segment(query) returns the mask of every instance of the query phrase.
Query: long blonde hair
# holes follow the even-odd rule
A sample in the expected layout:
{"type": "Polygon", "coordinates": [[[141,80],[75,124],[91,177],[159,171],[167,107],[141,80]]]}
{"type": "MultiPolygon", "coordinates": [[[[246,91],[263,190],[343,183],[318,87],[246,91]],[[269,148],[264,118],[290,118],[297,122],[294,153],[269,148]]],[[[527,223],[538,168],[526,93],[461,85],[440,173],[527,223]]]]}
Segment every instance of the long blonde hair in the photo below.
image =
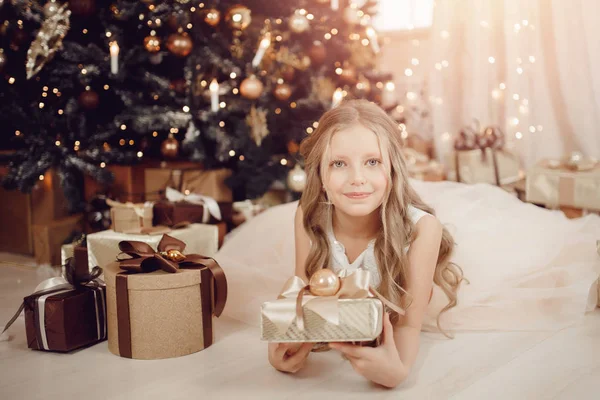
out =
{"type": "MultiPolygon", "coordinates": [[[[307,184],[300,200],[300,205],[303,211],[303,225],[312,243],[305,265],[305,270],[308,277],[329,264],[331,257],[331,250],[326,231],[330,216],[329,210],[330,206],[326,193],[321,189],[325,179],[328,151],[333,134],[341,130],[359,124],[374,132],[377,136],[388,175],[388,185],[380,211],[382,228],[375,240],[374,250],[381,278],[381,283],[378,289],[387,299],[406,308],[410,305],[410,294],[405,291],[408,267],[408,258],[404,248],[415,240],[416,234],[415,227],[408,214],[408,209],[411,205],[435,216],[434,210],[424,203],[408,182],[409,177],[402,153],[402,140],[397,124],[377,105],[365,100],[351,100],[323,114],[315,131],[303,140],[300,146],[300,153],[304,158],[307,177],[307,184]],[[398,223],[398,218],[402,218],[402,224],[398,223]]],[[[437,317],[437,327],[445,334],[440,325],[440,315],[457,304],[457,291],[464,277],[461,268],[450,261],[454,246],[454,239],[444,227],[433,282],[443,290],[449,301],[437,317]]],[[[393,322],[398,319],[399,315],[392,315],[393,322]]]]}

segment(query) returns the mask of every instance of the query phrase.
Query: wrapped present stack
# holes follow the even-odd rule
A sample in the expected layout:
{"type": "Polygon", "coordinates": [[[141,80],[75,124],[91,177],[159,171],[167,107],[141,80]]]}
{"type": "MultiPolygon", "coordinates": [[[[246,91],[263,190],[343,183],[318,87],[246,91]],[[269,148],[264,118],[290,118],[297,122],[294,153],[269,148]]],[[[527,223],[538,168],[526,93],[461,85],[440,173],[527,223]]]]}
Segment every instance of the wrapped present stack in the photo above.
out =
{"type": "Polygon", "coordinates": [[[454,144],[453,162],[448,163],[455,166],[451,175],[457,182],[472,183],[487,183],[499,186],[511,184],[524,179],[524,174],[520,167],[520,162],[517,155],[511,153],[504,148],[504,135],[499,127],[489,126],[482,129],[476,120],[473,125],[463,128],[455,139],[454,144]]]}
{"type": "Polygon", "coordinates": [[[54,265],[59,265],[61,260],[60,246],[75,231],[83,231],[82,214],[70,215],[66,207],[67,203],[60,185],[58,176],[54,170],[50,170],[40,177],[40,180],[30,193],[23,193],[13,190],[7,190],[0,188],[0,208],[11,211],[3,214],[3,222],[0,228],[0,251],[15,253],[34,256],[38,263],[54,265]]]}
{"type": "Polygon", "coordinates": [[[526,183],[526,197],[528,202],[545,206],[549,208],[559,208],[564,210],[568,217],[577,217],[587,212],[600,212],[600,162],[593,158],[584,156],[579,152],[574,152],[568,157],[559,160],[545,159],[540,161],[528,171],[526,183]]]}
{"type": "Polygon", "coordinates": [[[106,265],[108,346],[111,352],[122,357],[140,359],[161,359],[181,356],[197,352],[211,345],[214,340],[212,318],[221,314],[227,300],[227,282],[223,271],[214,259],[196,254],[185,254],[186,243],[168,235],[163,235],[156,250],[145,243],[134,241],[121,241],[116,249],[131,257],[106,265]]]}
{"type": "Polygon", "coordinates": [[[382,332],[384,305],[400,314],[404,314],[403,310],[382,297],[377,291],[370,286],[370,272],[365,270],[357,270],[347,275],[337,275],[329,269],[322,269],[312,275],[308,284],[296,275],[287,281],[278,299],[263,304],[261,310],[261,340],[272,342],[311,342],[316,343],[339,342],[358,342],[366,344],[377,341],[382,332]]]}

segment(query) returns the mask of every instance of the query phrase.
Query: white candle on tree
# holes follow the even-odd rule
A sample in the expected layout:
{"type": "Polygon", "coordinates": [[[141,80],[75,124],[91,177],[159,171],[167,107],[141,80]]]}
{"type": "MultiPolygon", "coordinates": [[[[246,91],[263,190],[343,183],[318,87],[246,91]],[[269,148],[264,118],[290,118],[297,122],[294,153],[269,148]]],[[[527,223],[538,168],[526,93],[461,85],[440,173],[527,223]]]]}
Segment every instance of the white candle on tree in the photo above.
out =
{"type": "Polygon", "coordinates": [[[339,8],[339,0],[331,0],[331,9],[334,10],[338,10],[339,8]]]}
{"type": "Polygon", "coordinates": [[[378,37],[376,31],[372,27],[368,27],[366,30],[367,37],[369,38],[370,43],[373,50],[376,54],[380,52],[380,48],[378,42],[378,37]]]}
{"type": "Polygon", "coordinates": [[[211,96],[211,111],[216,113],[219,109],[219,85],[216,79],[213,79],[210,85],[209,84],[209,89],[211,96]]]}
{"type": "Polygon", "coordinates": [[[267,49],[270,47],[271,43],[271,35],[268,31],[261,41],[257,52],[252,62],[252,66],[256,68],[257,67],[259,66],[265,54],[267,49]]]}
{"type": "Polygon", "coordinates": [[[331,108],[334,108],[338,106],[341,102],[343,98],[343,93],[342,89],[338,88],[337,88],[334,93],[332,99],[332,104],[331,108]]]}
{"type": "Polygon", "coordinates": [[[117,74],[118,72],[118,65],[119,47],[117,42],[113,41],[110,45],[111,70],[112,75],[113,74],[117,74]]]}

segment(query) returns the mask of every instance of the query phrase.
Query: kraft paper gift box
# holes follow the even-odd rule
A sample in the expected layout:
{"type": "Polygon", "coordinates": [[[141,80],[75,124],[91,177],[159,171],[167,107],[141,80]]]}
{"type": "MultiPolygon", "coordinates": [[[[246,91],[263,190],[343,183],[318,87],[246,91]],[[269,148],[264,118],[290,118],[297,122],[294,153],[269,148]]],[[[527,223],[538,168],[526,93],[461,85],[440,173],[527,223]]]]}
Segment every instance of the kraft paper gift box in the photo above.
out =
{"type": "Polygon", "coordinates": [[[110,225],[113,231],[127,233],[138,233],[145,229],[152,227],[153,219],[153,205],[151,202],[139,203],[122,203],[108,199],[107,203],[111,208],[110,212],[112,224],[110,225]]]}
{"type": "Polygon", "coordinates": [[[369,342],[377,339],[382,334],[384,304],[397,312],[404,314],[403,310],[386,300],[369,285],[370,275],[368,271],[358,270],[345,277],[340,277],[341,286],[339,292],[334,296],[316,296],[304,293],[309,290],[309,286],[300,278],[296,276],[287,281],[278,299],[263,303],[261,310],[261,340],[272,342],[369,342]],[[302,296],[300,315],[296,304],[298,296],[302,296]]]}
{"type": "MultiPolygon", "coordinates": [[[[119,253],[118,244],[122,241],[140,241],[148,244],[156,250],[163,234],[127,234],[113,231],[112,229],[100,232],[94,233],[87,235],[88,261],[88,265],[98,265],[103,268],[116,260],[119,253]]],[[[211,257],[217,252],[219,244],[219,227],[216,225],[204,224],[191,224],[187,226],[179,229],[170,230],[168,234],[188,244],[187,248],[189,252],[200,254],[211,257]]]]}
{"type": "Polygon", "coordinates": [[[81,213],[71,216],[55,220],[47,224],[33,225],[33,232],[34,256],[37,263],[42,264],[58,265],[61,261],[61,246],[73,233],[82,231],[83,222],[81,213]]]}
{"type": "Polygon", "coordinates": [[[595,162],[587,163],[587,166],[578,169],[574,167],[570,169],[565,163],[553,160],[542,160],[528,171],[526,182],[526,198],[528,202],[545,205],[551,207],[565,206],[591,210],[600,210],[600,163],[595,162]]]}
{"type": "Polygon", "coordinates": [[[231,189],[225,184],[225,180],[232,174],[232,171],[228,169],[217,169],[215,170],[188,170],[183,172],[181,187],[181,192],[186,193],[195,193],[210,197],[214,199],[218,202],[233,202],[233,195],[231,189]]]}
{"type": "Polygon", "coordinates": [[[503,185],[513,183],[523,178],[524,174],[521,170],[518,156],[507,151],[488,148],[483,149],[469,150],[457,150],[453,153],[454,157],[454,173],[457,181],[471,184],[474,183],[487,183],[497,185],[503,185]],[[496,169],[498,173],[498,183],[496,179],[496,169]]]}
{"type": "Polygon", "coordinates": [[[5,331],[17,318],[23,309],[25,310],[25,324],[28,347],[32,349],[63,352],[67,352],[105,340],[107,335],[106,322],[106,290],[103,281],[98,278],[102,273],[102,269],[96,267],[91,274],[78,275],[75,269],[74,261],[67,265],[68,272],[62,277],[57,277],[48,279],[39,284],[34,293],[24,298],[23,304],[6,326],[5,331]]]}
{"type": "Polygon", "coordinates": [[[109,264],[106,268],[108,345],[111,352],[122,357],[138,359],[162,359],[182,356],[202,350],[214,343],[212,317],[220,315],[226,302],[227,294],[227,282],[223,271],[213,259],[196,254],[185,254],[185,243],[164,234],[158,247],[158,254],[144,242],[123,241],[119,244],[120,250],[134,258],[109,264]]]}

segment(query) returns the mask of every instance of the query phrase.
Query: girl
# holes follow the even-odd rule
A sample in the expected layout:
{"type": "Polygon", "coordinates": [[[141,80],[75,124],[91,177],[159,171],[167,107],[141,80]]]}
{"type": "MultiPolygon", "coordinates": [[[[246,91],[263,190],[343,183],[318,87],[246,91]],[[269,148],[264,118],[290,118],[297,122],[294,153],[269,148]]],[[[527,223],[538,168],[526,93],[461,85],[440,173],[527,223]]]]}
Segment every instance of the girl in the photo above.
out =
{"type": "MultiPolygon", "coordinates": [[[[331,343],[330,347],[339,351],[349,360],[355,370],[369,380],[387,387],[395,387],[407,377],[418,353],[420,332],[424,314],[431,296],[433,283],[437,284],[450,300],[442,312],[456,305],[457,291],[463,277],[461,269],[449,261],[454,245],[452,237],[436,218],[432,209],[423,202],[409,184],[406,167],[402,155],[402,140],[396,123],[374,103],[362,100],[348,101],[323,115],[315,132],[301,143],[300,151],[305,160],[307,183],[295,215],[296,275],[308,282],[310,276],[320,268],[327,267],[337,272],[342,269],[352,270],[363,268],[371,271],[374,287],[388,299],[406,309],[406,315],[386,314],[384,318],[383,339],[379,348],[362,347],[344,343],[331,343]]],[[[271,343],[269,347],[269,361],[277,370],[295,373],[303,367],[313,344],[308,342],[299,346],[271,343]]]]}

